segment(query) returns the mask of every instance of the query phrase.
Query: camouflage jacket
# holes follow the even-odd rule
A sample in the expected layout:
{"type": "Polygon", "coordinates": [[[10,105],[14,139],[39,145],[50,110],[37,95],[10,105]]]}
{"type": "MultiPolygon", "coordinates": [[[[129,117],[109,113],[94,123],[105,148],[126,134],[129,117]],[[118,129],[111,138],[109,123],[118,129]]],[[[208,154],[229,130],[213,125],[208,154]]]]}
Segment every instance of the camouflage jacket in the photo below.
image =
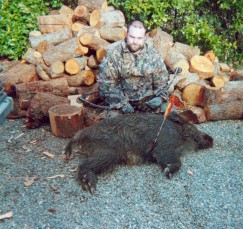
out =
{"type": "Polygon", "coordinates": [[[100,70],[97,79],[99,86],[100,96],[104,98],[111,108],[120,108],[129,102],[134,101],[140,101],[149,96],[155,95],[160,90],[167,90],[168,78],[168,73],[162,58],[158,51],[154,48],[146,43],[145,44],[143,49],[137,54],[133,54],[128,50],[124,41],[122,41],[117,46],[108,51],[107,55],[105,56],[100,65],[100,70]]]}

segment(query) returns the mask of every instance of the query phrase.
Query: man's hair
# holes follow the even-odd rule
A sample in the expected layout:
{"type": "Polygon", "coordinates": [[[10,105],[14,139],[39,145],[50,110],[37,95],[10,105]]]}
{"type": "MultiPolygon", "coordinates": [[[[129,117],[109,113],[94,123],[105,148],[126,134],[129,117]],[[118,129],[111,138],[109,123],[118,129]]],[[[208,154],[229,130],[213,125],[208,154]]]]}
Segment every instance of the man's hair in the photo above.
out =
{"type": "Polygon", "coordinates": [[[130,22],[127,27],[127,32],[128,32],[130,27],[133,27],[143,29],[144,29],[146,34],[147,29],[145,25],[140,21],[139,20],[135,20],[135,21],[130,22]]]}

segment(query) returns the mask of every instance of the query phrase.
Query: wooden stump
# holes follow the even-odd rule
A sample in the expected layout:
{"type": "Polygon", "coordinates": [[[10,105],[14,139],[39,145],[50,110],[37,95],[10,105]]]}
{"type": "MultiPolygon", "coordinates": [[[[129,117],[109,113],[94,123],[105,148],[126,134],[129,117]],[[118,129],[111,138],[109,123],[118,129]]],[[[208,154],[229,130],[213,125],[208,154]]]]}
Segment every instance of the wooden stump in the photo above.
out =
{"type": "Polygon", "coordinates": [[[73,136],[73,135],[84,127],[84,122],[83,118],[82,109],[78,107],[70,105],[58,105],[49,109],[49,116],[51,125],[51,129],[53,134],[58,137],[69,138],[73,136]]]}

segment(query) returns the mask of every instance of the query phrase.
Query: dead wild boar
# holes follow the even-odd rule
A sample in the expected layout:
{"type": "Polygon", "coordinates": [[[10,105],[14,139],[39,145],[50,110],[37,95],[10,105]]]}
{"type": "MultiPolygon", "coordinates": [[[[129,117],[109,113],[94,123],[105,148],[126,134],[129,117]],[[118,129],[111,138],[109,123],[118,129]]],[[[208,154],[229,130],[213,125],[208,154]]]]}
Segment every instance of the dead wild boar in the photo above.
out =
{"type": "Polygon", "coordinates": [[[213,138],[197,129],[195,125],[189,124],[177,114],[172,112],[166,120],[158,137],[156,147],[152,150],[152,145],[157,135],[163,119],[162,115],[147,113],[138,113],[121,115],[113,118],[104,119],[93,125],[78,132],[67,144],[64,151],[66,159],[70,159],[75,146],[79,146],[79,153],[83,156],[77,170],[77,178],[84,190],[92,192],[96,189],[97,179],[97,175],[113,168],[119,164],[136,165],[146,163],[155,163],[159,164],[166,177],[171,178],[172,174],[176,172],[180,169],[181,165],[180,157],[186,153],[208,148],[213,146],[213,138]]]}

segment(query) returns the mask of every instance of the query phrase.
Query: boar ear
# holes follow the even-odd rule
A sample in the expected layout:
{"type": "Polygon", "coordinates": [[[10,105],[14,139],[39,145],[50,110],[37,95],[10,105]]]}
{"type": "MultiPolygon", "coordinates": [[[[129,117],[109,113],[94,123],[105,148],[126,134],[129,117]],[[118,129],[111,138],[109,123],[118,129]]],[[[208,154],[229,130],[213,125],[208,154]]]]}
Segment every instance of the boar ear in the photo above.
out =
{"type": "Polygon", "coordinates": [[[185,119],[181,116],[175,112],[171,112],[168,117],[168,119],[174,122],[181,124],[186,124],[187,123],[185,119]]]}

